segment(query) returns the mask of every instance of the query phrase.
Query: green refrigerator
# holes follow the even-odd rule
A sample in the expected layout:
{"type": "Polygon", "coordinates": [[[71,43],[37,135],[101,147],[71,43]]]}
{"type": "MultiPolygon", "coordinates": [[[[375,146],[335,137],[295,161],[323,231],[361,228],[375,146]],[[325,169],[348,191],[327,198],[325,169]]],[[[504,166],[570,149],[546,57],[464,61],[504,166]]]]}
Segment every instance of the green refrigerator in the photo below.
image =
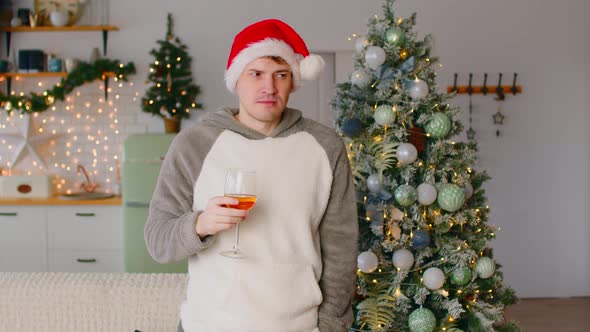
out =
{"type": "Polygon", "coordinates": [[[159,264],[152,259],[147,250],[144,238],[144,226],[148,217],[149,206],[163,160],[167,150],[175,135],[165,134],[138,134],[128,136],[123,145],[122,174],[122,187],[124,234],[124,249],[125,271],[149,273],[166,272],[172,273],[187,272],[187,260],[169,264],[159,264]]]}

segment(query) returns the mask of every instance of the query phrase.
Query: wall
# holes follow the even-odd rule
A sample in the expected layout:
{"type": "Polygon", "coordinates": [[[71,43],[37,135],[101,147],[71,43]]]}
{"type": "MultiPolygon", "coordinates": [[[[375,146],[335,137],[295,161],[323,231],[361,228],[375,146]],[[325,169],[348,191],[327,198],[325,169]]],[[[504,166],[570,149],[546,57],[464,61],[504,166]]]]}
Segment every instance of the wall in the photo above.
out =
{"type": "MultiPolygon", "coordinates": [[[[509,81],[513,72],[517,72],[525,92],[504,102],[503,111],[507,116],[500,138],[496,138],[491,116],[497,109],[497,102],[490,97],[474,97],[474,126],[480,142],[480,165],[494,177],[486,186],[492,212],[492,223],[502,227],[494,244],[497,259],[504,267],[506,279],[523,297],[590,295],[590,258],[588,205],[590,194],[588,169],[590,165],[588,118],[589,64],[590,48],[587,33],[590,29],[586,16],[590,9],[590,2],[579,0],[540,3],[534,0],[509,1],[433,0],[403,0],[397,2],[399,14],[405,16],[417,10],[419,34],[434,33],[436,52],[444,66],[439,70],[438,85],[441,90],[451,83],[453,73],[459,72],[464,83],[468,72],[475,72],[475,82],[480,82],[483,72],[491,73],[490,85],[501,71],[509,81]]],[[[134,61],[138,69],[135,82],[121,101],[130,125],[136,121],[146,126],[149,131],[162,131],[162,123],[137,111],[138,106],[131,101],[134,91],[142,91],[148,63],[152,60],[148,52],[164,34],[166,11],[172,12],[176,20],[176,32],[188,45],[194,60],[193,68],[196,80],[203,88],[202,100],[208,111],[225,104],[235,104],[235,100],[224,88],[222,74],[233,35],[247,23],[267,17],[281,18],[294,25],[313,50],[350,52],[354,46],[346,38],[353,33],[363,33],[369,16],[380,12],[381,1],[326,0],[279,1],[261,0],[239,1],[155,1],[122,0],[111,2],[110,20],[122,30],[110,35],[109,48],[111,57],[134,61]]],[[[34,40],[42,46],[55,49],[70,56],[87,57],[92,47],[99,45],[99,35],[82,33],[34,40]]],[[[336,76],[342,79],[347,66],[338,62],[344,56],[337,56],[336,76]]],[[[15,43],[33,43],[33,36],[20,37],[15,43]]],[[[467,99],[462,96],[453,101],[467,109],[467,99]]]]}

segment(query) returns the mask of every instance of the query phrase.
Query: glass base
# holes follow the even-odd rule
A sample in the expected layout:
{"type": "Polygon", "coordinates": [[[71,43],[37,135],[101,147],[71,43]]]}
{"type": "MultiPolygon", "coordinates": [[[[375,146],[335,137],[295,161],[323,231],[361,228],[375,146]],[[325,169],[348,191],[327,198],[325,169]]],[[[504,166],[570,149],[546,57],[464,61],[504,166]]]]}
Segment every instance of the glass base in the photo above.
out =
{"type": "Polygon", "coordinates": [[[246,258],[246,254],[245,256],[239,249],[234,249],[232,250],[224,251],[220,253],[223,256],[234,259],[242,259],[246,258]]]}

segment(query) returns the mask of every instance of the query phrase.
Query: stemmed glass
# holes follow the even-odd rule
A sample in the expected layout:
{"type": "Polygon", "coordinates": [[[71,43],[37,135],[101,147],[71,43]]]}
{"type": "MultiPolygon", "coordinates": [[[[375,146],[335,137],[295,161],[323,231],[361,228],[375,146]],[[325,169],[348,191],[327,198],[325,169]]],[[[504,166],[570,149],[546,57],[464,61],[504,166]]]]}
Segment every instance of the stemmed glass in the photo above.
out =
{"type": "MultiPolygon", "coordinates": [[[[227,172],[225,184],[224,196],[237,199],[239,203],[235,205],[227,205],[228,208],[231,208],[243,210],[249,210],[254,207],[257,199],[256,192],[256,172],[252,170],[240,169],[229,169],[227,172]]],[[[246,257],[239,248],[239,222],[236,226],[236,231],[235,242],[232,250],[223,251],[220,254],[226,257],[238,259],[242,259],[246,257]]]]}

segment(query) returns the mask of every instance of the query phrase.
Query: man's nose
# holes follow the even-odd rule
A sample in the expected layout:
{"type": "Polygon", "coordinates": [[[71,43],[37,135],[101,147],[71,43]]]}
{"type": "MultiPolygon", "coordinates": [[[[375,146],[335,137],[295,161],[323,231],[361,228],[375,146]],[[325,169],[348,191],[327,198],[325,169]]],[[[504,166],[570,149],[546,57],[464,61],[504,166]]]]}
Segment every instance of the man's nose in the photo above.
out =
{"type": "Polygon", "coordinates": [[[263,80],[263,92],[267,94],[275,94],[277,91],[276,84],[275,80],[273,76],[265,76],[263,80]]]}

